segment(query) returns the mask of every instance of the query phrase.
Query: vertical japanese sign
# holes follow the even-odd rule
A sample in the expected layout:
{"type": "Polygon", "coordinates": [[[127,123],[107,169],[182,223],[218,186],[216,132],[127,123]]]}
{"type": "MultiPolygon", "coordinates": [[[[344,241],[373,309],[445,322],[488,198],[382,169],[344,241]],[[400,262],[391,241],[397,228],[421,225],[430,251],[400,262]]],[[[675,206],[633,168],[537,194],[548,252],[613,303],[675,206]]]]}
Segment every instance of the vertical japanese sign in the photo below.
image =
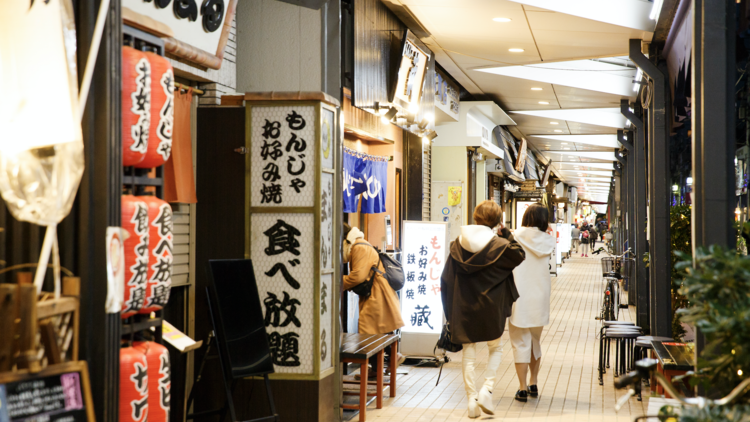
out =
{"type": "Polygon", "coordinates": [[[252,207],[310,207],[314,206],[315,164],[315,110],[313,106],[288,107],[253,107],[251,122],[252,127],[251,166],[252,172],[250,197],[252,207]]]}
{"type": "Polygon", "coordinates": [[[335,193],[336,156],[335,141],[336,119],[335,108],[308,100],[297,104],[287,101],[275,103],[270,101],[257,104],[248,103],[249,129],[249,156],[247,160],[250,170],[246,180],[249,221],[246,252],[253,262],[263,315],[275,370],[283,378],[317,379],[332,371],[333,363],[334,267],[339,247],[334,238],[335,204],[341,197],[335,193]]]}
{"type": "Polygon", "coordinates": [[[401,312],[405,325],[401,332],[426,333],[435,333],[439,334],[442,328],[443,314],[440,279],[448,252],[449,246],[447,241],[448,233],[448,224],[440,222],[428,222],[404,221],[403,233],[404,245],[402,256],[402,262],[406,279],[405,285],[401,292],[401,312]]]}

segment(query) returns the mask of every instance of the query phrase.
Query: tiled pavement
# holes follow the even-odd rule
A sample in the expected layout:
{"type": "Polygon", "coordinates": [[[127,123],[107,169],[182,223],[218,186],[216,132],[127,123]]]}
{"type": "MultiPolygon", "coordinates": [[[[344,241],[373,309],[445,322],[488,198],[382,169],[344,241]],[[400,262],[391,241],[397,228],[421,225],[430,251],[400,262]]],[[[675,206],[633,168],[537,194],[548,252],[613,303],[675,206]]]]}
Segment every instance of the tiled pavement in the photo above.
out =
{"type": "MultiPolygon", "coordinates": [[[[599,385],[597,377],[598,336],[599,322],[595,320],[601,305],[603,284],[599,258],[572,258],[562,266],[552,285],[551,321],[542,334],[542,362],[539,377],[540,397],[523,404],[512,399],[519,385],[514,370],[512,351],[506,330],[502,338],[503,357],[493,394],[494,416],[484,414],[478,419],[468,419],[467,406],[461,373],[461,353],[450,354],[451,362],[445,365],[439,385],[435,386],[438,374],[437,368],[412,368],[409,374],[399,378],[397,397],[385,399],[383,409],[375,409],[373,404],[367,409],[367,421],[446,422],[478,420],[567,421],[630,421],[646,412],[647,399],[639,403],[634,397],[617,413],[613,410],[617,399],[624,392],[614,390],[612,369],[605,376],[604,386],[599,385]]],[[[487,349],[484,343],[478,350],[476,375],[482,380],[487,360],[487,349]]],[[[635,314],[632,306],[629,311],[621,310],[620,320],[633,320],[635,314]]]]}

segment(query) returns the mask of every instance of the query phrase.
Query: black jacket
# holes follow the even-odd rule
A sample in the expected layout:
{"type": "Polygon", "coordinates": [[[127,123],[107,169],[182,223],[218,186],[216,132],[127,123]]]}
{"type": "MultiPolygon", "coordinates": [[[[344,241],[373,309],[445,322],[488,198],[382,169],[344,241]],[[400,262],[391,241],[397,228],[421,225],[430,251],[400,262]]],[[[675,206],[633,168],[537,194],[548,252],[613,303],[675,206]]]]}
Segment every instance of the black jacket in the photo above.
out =
{"type": "Polygon", "coordinates": [[[472,253],[464,249],[458,241],[452,241],[450,248],[450,254],[441,277],[441,292],[444,311],[451,328],[452,342],[459,344],[473,343],[494,340],[501,337],[505,326],[506,318],[511,316],[513,304],[519,296],[511,271],[525,259],[525,253],[521,245],[517,243],[507,229],[503,229],[503,235],[508,238],[494,237],[480,252],[472,253]]]}

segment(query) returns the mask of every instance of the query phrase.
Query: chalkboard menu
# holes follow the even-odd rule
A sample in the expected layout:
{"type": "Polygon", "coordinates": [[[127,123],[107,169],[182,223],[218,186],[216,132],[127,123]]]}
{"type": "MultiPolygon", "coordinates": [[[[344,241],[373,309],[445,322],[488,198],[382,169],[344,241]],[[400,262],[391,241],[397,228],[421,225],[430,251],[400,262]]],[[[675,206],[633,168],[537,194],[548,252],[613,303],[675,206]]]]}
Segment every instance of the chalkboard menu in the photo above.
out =
{"type": "Polygon", "coordinates": [[[37,374],[4,374],[0,376],[0,422],[32,421],[59,422],[85,422],[90,421],[89,417],[93,414],[88,383],[88,377],[85,362],[74,362],[49,367],[37,374]]]}

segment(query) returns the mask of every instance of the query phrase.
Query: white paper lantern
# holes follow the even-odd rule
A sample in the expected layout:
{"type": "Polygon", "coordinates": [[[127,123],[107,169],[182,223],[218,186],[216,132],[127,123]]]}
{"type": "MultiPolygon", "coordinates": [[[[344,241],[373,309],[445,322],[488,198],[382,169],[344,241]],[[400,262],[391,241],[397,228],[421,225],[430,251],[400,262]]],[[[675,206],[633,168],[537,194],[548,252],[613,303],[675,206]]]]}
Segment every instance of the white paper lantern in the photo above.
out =
{"type": "Polygon", "coordinates": [[[78,113],[78,96],[76,61],[76,37],[71,3],[67,0],[40,0],[32,1],[0,0],[3,12],[0,16],[0,79],[4,82],[0,98],[0,191],[10,210],[17,219],[43,225],[53,225],[59,222],[70,212],[84,167],[82,134],[78,113]]]}

